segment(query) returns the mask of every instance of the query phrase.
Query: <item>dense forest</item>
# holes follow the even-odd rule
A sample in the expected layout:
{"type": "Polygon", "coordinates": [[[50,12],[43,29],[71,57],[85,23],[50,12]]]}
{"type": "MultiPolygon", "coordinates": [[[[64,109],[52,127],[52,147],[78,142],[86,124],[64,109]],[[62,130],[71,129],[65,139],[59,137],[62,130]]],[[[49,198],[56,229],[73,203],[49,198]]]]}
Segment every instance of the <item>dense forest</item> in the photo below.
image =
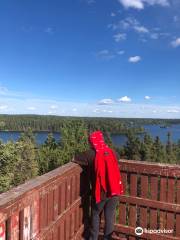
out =
{"type": "Polygon", "coordinates": [[[169,163],[180,164],[180,141],[176,144],[172,142],[170,132],[167,136],[167,140],[166,144],[162,144],[159,138],[153,139],[145,132],[144,137],[141,141],[137,136],[136,133],[142,129],[138,127],[143,123],[156,124],[158,123],[163,124],[171,124],[176,122],[162,122],[159,120],[136,119],[136,123],[134,119],[128,119],[127,122],[123,119],[91,118],[70,118],[50,116],[9,116],[1,115],[0,121],[2,130],[24,130],[17,142],[9,141],[6,143],[0,142],[0,193],[6,191],[12,187],[20,184],[36,176],[41,175],[70,161],[76,152],[82,152],[89,148],[88,140],[88,136],[91,131],[98,130],[102,130],[107,144],[119,152],[121,158],[147,161],[163,163],[169,163]],[[56,142],[51,132],[48,136],[45,142],[40,146],[36,144],[33,130],[38,130],[61,131],[61,142],[56,142]],[[114,147],[111,140],[110,134],[117,131],[126,133],[128,139],[126,143],[123,147],[114,147]],[[128,124],[135,126],[138,128],[128,127],[128,124]]]}
{"type": "Polygon", "coordinates": [[[59,116],[27,115],[0,115],[0,130],[19,131],[23,131],[30,128],[34,131],[51,131],[56,132],[60,131],[64,123],[68,120],[83,120],[90,130],[90,128],[98,128],[104,131],[107,131],[111,133],[126,133],[128,128],[135,128],[138,132],[142,132],[143,130],[141,126],[147,124],[159,124],[167,126],[168,125],[180,123],[180,119],[152,119],[130,118],[114,118],[80,117],[63,117],[59,116]]]}

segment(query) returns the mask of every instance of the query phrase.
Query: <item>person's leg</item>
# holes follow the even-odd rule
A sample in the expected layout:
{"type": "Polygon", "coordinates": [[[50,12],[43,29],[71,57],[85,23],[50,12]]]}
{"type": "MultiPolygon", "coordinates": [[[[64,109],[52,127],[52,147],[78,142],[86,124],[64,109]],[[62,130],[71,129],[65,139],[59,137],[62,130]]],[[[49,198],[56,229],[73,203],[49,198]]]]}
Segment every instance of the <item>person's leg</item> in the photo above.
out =
{"type": "Polygon", "coordinates": [[[113,196],[112,198],[108,199],[108,200],[105,205],[104,209],[105,221],[104,238],[104,240],[110,240],[111,238],[112,232],[113,234],[114,227],[115,213],[116,207],[119,201],[119,197],[117,196],[113,196]]]}
{"type": "Polygon", "coordinates": [[[90,236],[89,240],[98,240],[99,230],[100,218],[100,214],[102,211],[106,202],[106,200],[101,201],[100,203],[96,204],[94,200],[92,202],[91,214],[92,212],[91,219],[91,225],[90,236]]]}

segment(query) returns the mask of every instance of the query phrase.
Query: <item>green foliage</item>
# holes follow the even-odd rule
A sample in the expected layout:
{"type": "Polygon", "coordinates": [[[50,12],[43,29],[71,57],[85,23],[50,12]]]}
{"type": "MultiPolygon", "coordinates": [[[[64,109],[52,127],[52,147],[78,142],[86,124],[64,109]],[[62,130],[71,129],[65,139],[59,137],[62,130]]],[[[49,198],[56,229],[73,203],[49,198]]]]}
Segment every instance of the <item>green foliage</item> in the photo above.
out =
{"type": "Polygon", "coordinates": [[[118,149],[117,150],[120,154],[122,156],[128,159],[147,161],[154,162],[163,163],[167,163],[180,164],[180,142],[179,140],[178,144],[174,144],[171,142],[170,133],[167,136],[167,142],[165,145],[161,143],[160,139],[158,136],[154,139],[152,139],[150,135],[146,133],[145,133],[144,137],[142,141],[133,133],[130,131],[128,135],[127,134],[128,140],[125,146],[118,149]]]}
{"type": "MultiPolygon", "coordinates": [[[[40,175],[52,170],[70,161],[77,152],[82,152],[89,149],[88,136],[91,131],[99,130],[103,131],[106,143],[111,147],[115,148],[118,153],[125,158],[129,159],[138,160],[180,164],[180,141],[176,144],[172,143],[170,133],[167,137],[167,142],[165,145],[161,143],[159,137],[152,139],[149,134],[145,133],[142,140],[137,137],[137,132],[141,132],[144,130],[139,127],[134,128],[135,125],[133,120],[128,120],[129,125],[124,123],[126,120],[119,119],[81,118],[63,118],[48,116],[44,117],[40,116],[22,116],[22,118],[17,116],[5,117],[0,116],[0,128],[5,128],[7,127],[14,130],[20,130],[24,129],[24,131],[17,142],[10,141],[5,144],[0,141],[0,193],[20,184],[38,175],[40,175]],[[60,143],[56,142],[51,132],[47,137],[47,138],[44,144],[40,146],[36,146],[35,137],[32,130],[38,130],[61,131],[61,139],[60,143]],[[111,138],[111,133],[127,133],[128,140],[125,146],[120,148],[113,146],[111,138]],[[15,128],[12,127],[14,123],[15,128]]],[[[140,122],[144,120],[137,120],[140,122]]]]}
{"type": "Polygon", "coordinates": [[[10,141],[6,144],[0,144],[0,192],[5,191],[9,189],[13,186],[16,186],[38,175],[38,164],[36,158],[36,151],[32,136],[32,134],[30,138],[29,132],[27,132],[27,136],[25,132],[16,143],[10,141]]]}

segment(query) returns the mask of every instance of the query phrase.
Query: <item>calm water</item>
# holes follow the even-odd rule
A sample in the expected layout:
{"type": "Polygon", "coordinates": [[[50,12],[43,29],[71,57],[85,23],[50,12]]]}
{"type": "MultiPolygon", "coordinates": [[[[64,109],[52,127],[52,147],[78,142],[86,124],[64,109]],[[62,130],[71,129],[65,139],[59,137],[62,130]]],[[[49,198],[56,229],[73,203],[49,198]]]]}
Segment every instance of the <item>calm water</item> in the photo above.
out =
{"type": "MultiPolygon", "coordinates": [[[[180,124],[175,124],[165,128],[160,128],[160,125],[145,125],[143,126],[145,130],[146,131],[152,136],[150,137],[156,138],[154,137],[159,136],[162,143],[166,143],[167,139],[167,135],[169,131],[171,134],[171,138],[173,142],[177,143],[178,140],[180,140],[180,124]]],[[[124,145],[126,143],[127,139],[128,138],[124,135],[112,135],[112,140],[115,145],[120,146],[124,145]]],[[[137,135],[141,138],[143,138],[143,134],[141,134],[137,135]]]]}
{"type": "MultiPolygon", "coordinates": [[[[9,140],[17,141],[21,134],[21,132],[13,131],[9,132],[5,131],[0,131],[0,138],[3,142],[7,142],[9,140]]],[[[35,132],[34,135],[35,133],[36,143],[39,144],[43,144],[44,142],[47,138],[48,132],[35,132]]],[[[53,135],[56,140],[56,141],[60,141],[60,133],[56,132],[54,133],[53,134],[53,135]]]]}
{"type": "MultiPolygon", "coordinates": [[[[143,126],[148,133],[154,138],[157,136],[159,136],[161,140],[161,142],[166,143],[167,139],[167,133],[170,132],[171,134],[171,138],[173,142],[178,142],[176,141],[180,140],[180,124],[176,124],[174,125],[169,126],[171,127],[164,128],[160,128],[160,125],[145,125],[143,126]]],[[[0,131],[0,139],[4,141],[2,142],[6,142],[9,140],[17,141],[20,136],[21,132],[14,131],[10,132],[4,131],[0,131]]],[[[124,135],[112,135],[112,140],[115,145],[120,146],[125,144],[127,140],[126,136],[124,135]]],[[[39,144],[43,144],[47,137],[48,133],[49,132],[36,132],[35,134],[36,138],[36,142],[39,144]]],[[[61,135],[60,137],[60,133],[56,133],[53,133],[54,139],[55,137],[56,141],[60,141],[61,135]]],[[[142,138],[143,138],[143,134],[140,134],[139,137],[142,138]]]]}

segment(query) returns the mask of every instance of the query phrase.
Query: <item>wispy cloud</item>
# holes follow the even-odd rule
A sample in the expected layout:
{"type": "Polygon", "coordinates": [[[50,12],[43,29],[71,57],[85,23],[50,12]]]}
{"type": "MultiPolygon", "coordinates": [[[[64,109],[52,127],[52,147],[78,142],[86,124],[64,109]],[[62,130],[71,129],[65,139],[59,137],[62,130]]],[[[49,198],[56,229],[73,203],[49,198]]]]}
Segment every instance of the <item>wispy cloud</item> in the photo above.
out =
{"type": "Polygon", "coordinates": [[[149,100],[153,97],[148,96],[147,94],[144,98],[144,99],[149,100]]]}
{"type": "Polygon", "coordinates": [[[7,105],[0,105],[0,110],[5,110],[9,107],[7,105]]]}
{"type": "Polygon", "coordinates": [[[127,36],[127,34],[125,33],[118,33],[113,36],[113,37],[116,42],[120,42],[121,41],[126,40],[127,36]]]}
{"type": "Polygon", "coordinates": [[[59,107],[56,105],[51,105],[50,108],[53,109],[57,109],[59,107]]]}
{"type": "Polygon", "coordinates": [[[128,103],[126,102],[131,102],[133,100],[131,98],[127,96],[124,96],[116,100],[119,102],[123,102],[128,103]]]}
{"type": "Polygon", "coordinates": [[[88,5],[92,5],[93,4],[97,2],[94,0],[85,0],[85,1],[88,5]]]}
{"type": "Polygon", "coordinates": [[[166,111],[169,113],[180,113],[180,110],[174,109],[170,109],[166,111]]]}
{"type": "Polygon", "coordinates": [[[27,110],[31,110],[32,111],[36,110],[36,107],[32,106],[28,107],[27,106],[27,110]]]}
{"type": "MultiPolygon", "coordinates": [[[[132,17],[127,17],[123,19],[114,23],[108,25],[108,28],[112,29],[112,30],[117,32],[118,33],[113,36],[117,36],[117,43],[118,41],[118,35],[119,33],[117,31],[123,31],[124,37],[125,38],[129,37],[127,36],[128,32],[135,32],[141,40],[143,39],[147,41],[146,38],[149,38],[155,40],[162,38],[169,37],[170,35],[170,33],[161,31],[161,29],[159,28],[153,27],[155,28],[150,28],[140,23],[136,18],[132,17]]],[[[119,40],[123,40],[123,36],[119,35],[119,40]]]]}
{"type": "Polygon", "coordinates": [[[180,38],[178,38],[176,39],[171,42],[171,45],[175,48],[180,46],[180,38]]]}
{"type": "Polygon", "coordinates": [[[101,105],[109,105],[114,103],[115,102],[111,99],[103,99],[99,101],[98,104],[101,105]]]}
{"type": "Polygon", "coordinates": [[[117,52],[118,55],[122,55],[126,52],[124,50],[120,50],[118,51],[117,52]]]}
{"type": "Polygon", "coordinates": [[[54,33],[54,29],[52,27],[48,27],[43,31],[48,34],[53,34],[54,33]]]}
{"type": "Polygon", "coordinates": [[[55,101],[48,99],[28,99],[2,98],[2,95],[0,98],[1,105],[0,106],[0,112],[8,114],[38,114],[47,115],[45,114],[64,116],[74,116],[109,117],[141,117],[164,118],[180,118],[180,105],[178,106],[149,104],[149,103],[144,104],[140,103],[133,103],[131,98],[125,95],[116,100],[109,98],[104,99],[104,103],[108,104],[99,104],[99,102],[94,103],[80,102],[73,102],[55,101]],[[50,108],[50,106],[62,106],[55,109],[50,108]],[[131,104],[124,104],[129,103],[131,104]]]}
{"type": "Polygon", "coordinates": [[[102,50],[96,53],[96,57],[99,59],[104,60],[110,60],[114,58],[115,56],[113,53],[106,49],[105,49],[103,50],[102,50]]]}
{"type": "Polygon", "coordinates": [[[129,57],[128,61],[131,63],[136,63],[140,61],[141,61],[141,57],[139,56],[132,56],[130,57],[129,57]]]}
{"type": "Polygon", "coordinates": [[[170,5],[169,0],[118,0],[118,2],[119,2],[126,8],[134,8],[140,10],[144,9],[144,7],[149,5],[154,6],[152,5],[157,5],[164,6],[162,7],[168,6],[170,5]]]}
{"type": "Polygon", "coordinates": [[[116,13],[112,12],[111,12],[110,16],[113,17],[117,16],[116,15],[116,13]]]}

